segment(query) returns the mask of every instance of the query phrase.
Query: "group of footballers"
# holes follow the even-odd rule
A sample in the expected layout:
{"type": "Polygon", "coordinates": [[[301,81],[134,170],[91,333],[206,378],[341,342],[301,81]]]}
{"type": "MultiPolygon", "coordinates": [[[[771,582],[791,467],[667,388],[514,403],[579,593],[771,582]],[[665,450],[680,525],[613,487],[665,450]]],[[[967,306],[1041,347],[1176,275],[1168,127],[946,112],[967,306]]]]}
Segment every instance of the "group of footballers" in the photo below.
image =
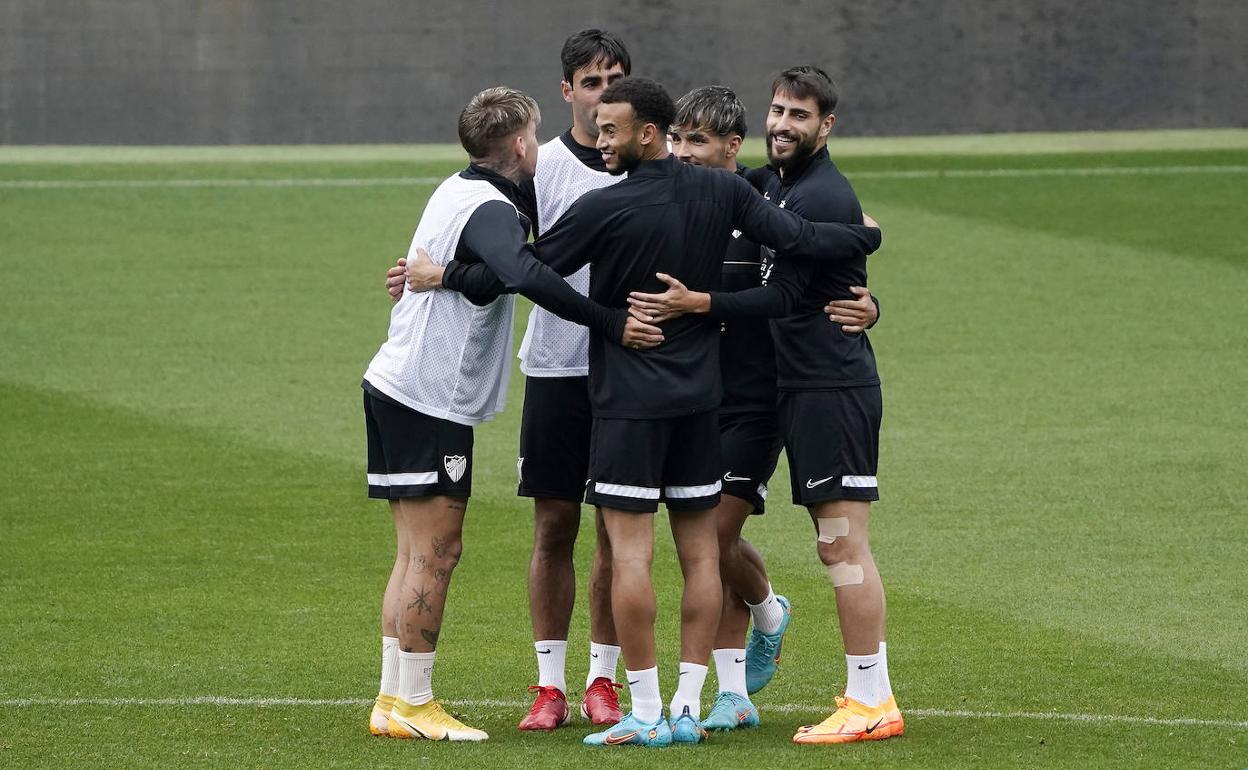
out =
{"type": "Polygon", "coordinates": [[[449,715],[432,696],[432,672],[450,580],[462,551],[461,529],[471,489],[473,426],[504,408],[515,292],[535,301],[520,351],[525,388],[518,466],[520,495],[534,500],[534,546],[529,568],[529,597],[538,673],[534,702],[520,730],[553,730],[571,721],[566,674],[567,639],[576,586],[573,557],[583,501],[594,506],[597,542],[589,584],[590,656],[580,715],[603,729],[584,738],[587,745],[701,743],[710,730],[736,730],[760,723],[751,699],[774,675],[792,612],[788,600],[772,591],[762,554],[741,536],[746,519],[761,514],[781,447],[788,452],[793,500],[811,513],[817,551],[833,586],[849,674],[830,717],[796,731],[795,743],[839,743],[899,736],[905,728],[887,677],[883,588],[867,542],[870,502],[878,499],[876,472],[882,404],[874,357],[865,331],[878,317],[878,304],[866,289],[866,259],[882,236],[826,152],[838,94],[832,80],[815,66],[788,68],[774,80],[766,125],[767,167],[747,170],[735,160],[746,132],[745,111],[734,92],[718,85],[695,89],[674,103],[660,84],[632,75],[629,53],[617,35],[591,28],[570,36],[562,48],[562,95],[572,110],[572,128],[538,148],[540,112],[530,96],[502,86],[475,95],[458,119],[459,137],[472,163],[440,184],[424,210],[407,257],[386,275],[394,305],[387,339],[369,365],[363,380],[370,497],[389,500],[398,548],[382,602],[382,668],[369,730],[389,737],[480,741],[488,735],[449,715]],[[664,715],[654,638],[653,526],[659,502],[666,505],[684,581],[678,687],[664,715]],[[704,718],[701,694],[712,657],[719,691],[704,718]],[[631,713],[620,712],[616,665],[623,654],[631,713]]]}

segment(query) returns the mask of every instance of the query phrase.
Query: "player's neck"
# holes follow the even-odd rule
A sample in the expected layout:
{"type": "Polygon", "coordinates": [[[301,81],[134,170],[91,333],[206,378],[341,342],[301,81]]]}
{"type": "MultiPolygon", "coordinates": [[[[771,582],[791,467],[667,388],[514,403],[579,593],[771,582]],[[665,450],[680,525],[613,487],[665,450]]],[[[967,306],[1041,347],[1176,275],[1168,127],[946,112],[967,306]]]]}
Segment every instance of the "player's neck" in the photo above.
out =
{"type": "Polygon", "coordinates": [[[501,176],[518,185],[524,181],[523,174],[518,160],[502,161],[486,158],[484,159],[472,159],[472,163],[481,168],[492,172],[501,176]]]}
{"type": "Polygon", "coordinates": [[[641,157],[641,161],[660,160],[666,158],[670,153],[667,147],[666,141],[660,141],[643,146],[641,157]]]}

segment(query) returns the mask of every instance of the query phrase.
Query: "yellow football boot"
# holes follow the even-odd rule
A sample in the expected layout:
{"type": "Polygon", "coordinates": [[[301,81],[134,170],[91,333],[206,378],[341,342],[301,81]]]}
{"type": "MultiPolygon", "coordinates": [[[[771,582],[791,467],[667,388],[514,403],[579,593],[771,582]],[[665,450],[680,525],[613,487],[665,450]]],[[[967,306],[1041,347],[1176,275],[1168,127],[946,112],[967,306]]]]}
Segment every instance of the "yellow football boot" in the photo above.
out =
{"type": "Polygon", "coordinates": [[[800,728],[792,739],[795,744],[836,744],[867,740],[878,740],[901,734],[903,728],[900,713],[896,708],[895,701],[891,700],[882,706],[871,707],[850,698],[837,696],[836,701],[838,709],[820,724],[800,728]],[[891,716],[888,710],[890,703],[893,710],[891,716]]]}
{"type": "Polygon", "coordinates": [[[370,733],[375,736],[387,736],[389,716],[396,696],[379,694],[376,699],[371,711],[369,722],[370,733]]]}
{"type": "Polygon", "coordinates": [[[890,695],[889,699],[885,703],[880,706],[884,712],[885,720],[873,733],[878,732],[882,733],[881,738],[899,736],[904,734],[904,720],[899,710],[894,696],[890,695]]]}
{"type": "Polygon", "coordinates": [[[390,736],[400,738],[425,738],[433,740],[464,741],[483,741],[489,737],[486,732],[465,725],[447,713],[439,702],[434,701],[414,706],[396,697],[388,719],[387,729],[390,736]]]}

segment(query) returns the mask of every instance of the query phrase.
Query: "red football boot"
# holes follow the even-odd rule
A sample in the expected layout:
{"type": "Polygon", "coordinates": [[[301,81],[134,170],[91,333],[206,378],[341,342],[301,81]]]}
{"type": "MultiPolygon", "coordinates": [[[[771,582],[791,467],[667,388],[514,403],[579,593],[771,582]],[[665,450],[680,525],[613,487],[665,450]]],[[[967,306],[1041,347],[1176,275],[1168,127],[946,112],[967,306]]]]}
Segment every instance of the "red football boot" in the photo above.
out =
{"type": "Polygon", "coordinates": [[[590,720],[593,725],[613,725],[621,721],[623,716],[620,710],[618,696],[615,690],[622,689],[623,685],[612,681],[605,677],[597,677],[585,691],[581,707],[581,715],[590,720]]]}
{"type": "Polygon", "coordinates": [[[565,694],[557,688],[545,686],[529,686],[529,691],[538,693],[528,714],[519,724],[519,730],[553,730],[567,723],[570,719],[571,715],[565,694]]]}

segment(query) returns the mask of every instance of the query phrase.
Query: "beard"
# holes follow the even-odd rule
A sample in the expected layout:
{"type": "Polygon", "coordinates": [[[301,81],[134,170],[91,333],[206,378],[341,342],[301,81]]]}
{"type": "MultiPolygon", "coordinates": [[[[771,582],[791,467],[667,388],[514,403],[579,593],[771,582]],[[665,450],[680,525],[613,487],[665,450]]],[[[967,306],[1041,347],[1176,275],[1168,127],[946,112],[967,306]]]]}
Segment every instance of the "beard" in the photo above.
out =
{"type": "Polygon", "coordinates": [[[766,136],[766,150],[769,163],[779,169],[789,169],[813,155],[818,144],[818,136],[816,132],[810,135],[802,135],[791,132],[786,132],[786,136],[792,137],[796,140],[793,144],[791,153],[786,157],[781,158],[774,155],[772,133],[768,132],[766,136]]]}
{"type": "Polygon", "coordinates": [[[615,151],[615,158],[616,164],[615,168],[608,167],[608,172],[614,175],[622,175],[633,171],[641,161],[643,154],[641,145],[639,143],[635,145],[626,145],[618,147],[615,151]]]}

